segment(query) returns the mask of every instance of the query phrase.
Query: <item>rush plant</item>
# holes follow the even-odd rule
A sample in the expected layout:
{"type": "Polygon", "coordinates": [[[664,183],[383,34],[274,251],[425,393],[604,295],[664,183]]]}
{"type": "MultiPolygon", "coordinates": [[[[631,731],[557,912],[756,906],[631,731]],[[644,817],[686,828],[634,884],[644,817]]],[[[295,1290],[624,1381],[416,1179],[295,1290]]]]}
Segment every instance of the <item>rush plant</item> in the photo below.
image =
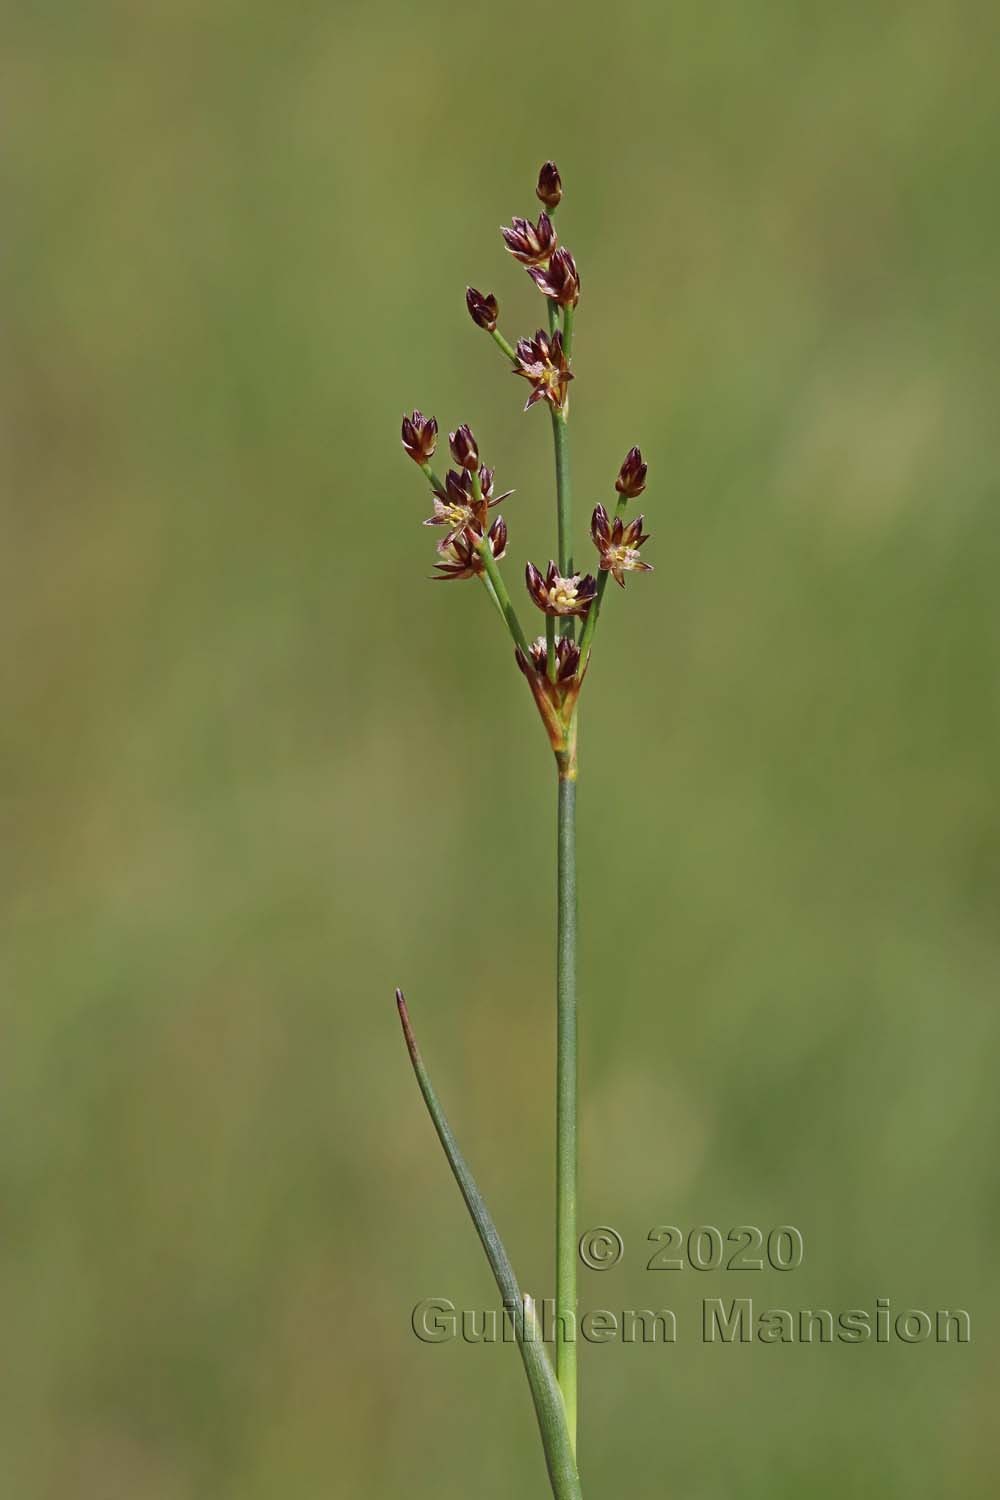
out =
{"type": "Polygon", "coordinates": [[[580,298],[580,276],[572,253],[560,245],[553,220],[563,193],[560,174],[552,161],[542,165],[535,193],[544,207],[536,222],[518,216],[501,231],[505,245],[545,299],[548,326],[511,344],[500,331],[498,298],[469,286],[465,298],[472,321],[493,339],[513,372],[531,385],[525,408],[547,405],[554,444],[557,553],[544,572],[529,562],[526,569],[527,603],[543,615],[545,631],[529,640],[500,569],[509,537],[504,517],[489,514],[512,493],[494,494],[494,471],[481,461],[478,442],[467,424],[448,435],[453,467],[441,478],[432,466],[438,439],[437,421],[416,410],[402,420],[402,445],[430,485],[432,512],[424,523],[444,532],[437,546],[436,577],[443,580],[478,579],[513,641],[516,665],[525,677],[554,754],[557,772],[556,1111],[555,1299],[555,1365],[542,1341],[534,1304],[522,1293],[489,1212],[451,1131],[420,1057],[403,993],[395,992],[403,1031],[418,1084],[493,1271],[522,1356],[538,1420],[553,1494],[561,1500],[582,1496],[577,1461],[576,1267],[577,1263],[577,923],[576,794],[578,775],[578,701],[588,670],[609,576],[624,589],[627,573],[652,570],[639,554],[647,539],[641,514],[627,518],[628,507],[644,490],[647,470],[638,447],[630,449],[617,475],[612,506],[595,505],[589,532],[596,552],[596,573],[575,571],[573,555],[569,417],[575,318],[580,298]]]}

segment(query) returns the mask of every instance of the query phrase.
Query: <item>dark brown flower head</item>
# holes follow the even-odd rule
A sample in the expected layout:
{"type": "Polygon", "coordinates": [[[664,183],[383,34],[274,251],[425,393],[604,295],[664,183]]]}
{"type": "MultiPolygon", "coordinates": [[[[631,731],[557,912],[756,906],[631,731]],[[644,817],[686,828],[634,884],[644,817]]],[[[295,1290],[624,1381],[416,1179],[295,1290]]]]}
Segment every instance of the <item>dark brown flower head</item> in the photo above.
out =
{"type": "Polygon", "coordinates": [[[620,494],[627,498],[636,498],[644,491],[646,484],[647,466],[638,447],[633,446],[622,463],[615,487],[620,494]]]}
{"type": "Polygon", "coordinates": [[[575,308],[579,302],[580,292],[580,279],[574,259],[570,252],[564,248],[558,248],[552,255],[546,268],[534,263],[528,266],[528,273],[545,296],[563,306],[575,308]]]}
{"type": "Polygon", "coordinates": [[[403,416],[401,431],[401,439],[405,451],[419,465],[426,464],[435,453],[438,428],[435,417],[426,417],[418,410],[414,410],[410,417],[403,416]]]}
{"type": "Polygon", "coordinates": [[[448,470],[443,491],[435,491],[433,513],[423,523],[429,526],[444,526],[448,528],[446,543],[466,530],[470,530],[481,536],[485,530],[488,522],[488,510],[498,505],[514,491],[508,491],[498,496],[493,495],[494,472],[483,465],[479,470],[480,498],[476,498],[471,471],[465,468],[459,472],[448,470]]]}
{"type": "Polygon", "coordinates": [[[562,193],[562,185],[560,175],[554,161],[549,160],[543,164],[540,170],[535,194],[547,209],[554,210],[561,201],[562,193]]]}
{"type": "MultiPolygon", "coordinates": [[[[485,571],[483,563],[476,550],[476,544],[480,539],[474,532],[467,531],[446,539],[437,547],[440,559],[436,564],[436,580],[458,580],[477,576],[485,571]]],[[[487,541],[494,558],[498,560],[505,554],[507,540],[506,524],[502,517],[497,517],[487,534],[487,541]]]]}
{"type": "Polygon", "coordinates": [[[494,294],[484,294],[472,287],[468,287],[466,293],[466,301],[468,310],[473,321],[479,326],[490,332],[495,331],[499,314],[499,308],[497,300],[494,294]]]}
{"type": "MultiPolygon", "coordinates": [[[[565,637],[559,637],[555,644],[556,682],[564,682],[576,675],[580,662],[580,650],[579,645],[565,637]]],[[[543,676],[547,675],[547,641],[545,636],[540,636],[531,642],[529,649],[531,666],[543,676]]]]}
{"type": "Polygon", "coordinates": [[[516,349],[516,362],[513,373],[526,378],[534,387],[526,403],[525,411],[538,402],[546,400],[557,410],[562,408],[566,399],[568,384],[573,377],[563,346],[562,332],[558,331],[551,337],[539,329],[533,339],[519,339],[516,349]]]}
{"type": "Polygon", "coordinates": [[[529,594],[536,606],[546,614],[554,616],[586,615],[597,590],[597,584],[594,576],[575,574],[567,578],[560,575],[554,561],[550,561],[545,577],[529,562],[526,567],[526,582],[529,594]]]}
{"type": "Polygon", "coordinates": [[[518,648],[515,652],[515,659],[529,686],[549,736],[553,749],[558,752],[566,749],[567,727],[582,686],[583,675],[580,671],[581,657],[579,645],[563,637],[555,642],[555,680],[550,680],[548,673],[548,649],[546,637],[539,637],[530,644],[527,655],[518,648]]]}
{"type": "Polygon", "coordinates": [[[465,469],[475,471],[479,466],[478,446],[474,436],[468,424],[463,424],[454,432],[449,434],[449,441],[451,452],[455,462],[465,469]]]}
{"type": "Polygon", "coordinates": [[[644,517],[640,514],[626,525],[617,515],[612,523],[604,506],[599,504],[593,512],[591,531],[592,538],[600,556],[600,570],[611,573],[617,583],[624,588],[625,584],[624,573],[631,571],[652,571],[652,566],[640,560],[638,549],[649,539],[642,531],[644,517]]]}
{"type": "Polygon", "coordinates": [[[557,246],[557,238],[550,217],[543,211],[536,224],[525,218],[515,216],[510,227],[502,227],[501,232],[507,248],[516,259],[527,267],[538,266],[547,261],[557,246]]]}

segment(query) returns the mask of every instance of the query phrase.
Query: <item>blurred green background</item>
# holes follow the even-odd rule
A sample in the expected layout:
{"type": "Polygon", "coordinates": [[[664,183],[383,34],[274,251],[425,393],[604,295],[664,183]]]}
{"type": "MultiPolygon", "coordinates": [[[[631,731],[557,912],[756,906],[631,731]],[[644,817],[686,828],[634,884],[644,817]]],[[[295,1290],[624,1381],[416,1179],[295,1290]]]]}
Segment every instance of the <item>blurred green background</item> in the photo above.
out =
{"type": "Polygon", "coordinates": [[[616,1225],[627,1245],[620,1268],[581,1276],[584,1307],[674,1306],[679,1344],[582,1349],[585,1494],[698,1499],[993,1495],[998,1454],[995,1274],[1000,853],[998,568],[997,15],[987,3],[492,5],[49,0],[8,15],[5,182],[0,840],[3,886],[0,1492],[14,1500],[310,1500],[322,1496],[542,1497],[547,1489],[523,1372],[510,1348],[418,1344],[408,1318],[421,1297],[493,1306],[490,1277],[409,1075],[391,997],[402,982],[435,1080],[529,1290],[551,1294],[554,780],[545,740],[497,622],[476,585],[431,588],[425,489],[397,444],[404,407],[471,422],[511,499],[508,578],[553,550],[550,433],[462,306],[466,282],[497,291],[511,336],[541,322],[541,301],[499,244],[498,224],[531,209],[538,162],[554,155],[567,185],[559,225],[582,270],[572,430],[579,534],[633,441],[649,458],[650,575],[610,598],[581,715],[583,1222],[616,1225]],[[968,1307],[971,1346],[704,1347],[696,1336],[699,1299],[747,1295],[760,1306],[968,1307]],[[792,1274],[647,1273],[652,1225],[797,1224],[806,1262],[792,1274]]]}

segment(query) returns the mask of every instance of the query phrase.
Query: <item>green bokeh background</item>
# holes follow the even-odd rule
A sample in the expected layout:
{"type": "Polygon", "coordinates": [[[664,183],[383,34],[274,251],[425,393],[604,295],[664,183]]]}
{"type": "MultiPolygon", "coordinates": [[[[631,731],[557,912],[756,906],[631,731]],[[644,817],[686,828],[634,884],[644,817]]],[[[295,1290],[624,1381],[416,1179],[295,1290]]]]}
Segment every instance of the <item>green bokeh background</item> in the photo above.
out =
{"type": "Polygon", "coordinates": [[[474,584],[430,588],[425,493],[396,438],[404,406],[472,423],[511,500],[508,578],[553,549],[549,429],[464,314],[464,284],[497,289],[511,335],[537,327],[540,301],[498,243],[499,222],[530,208],[537,163],[554,155],[568,186],[559,224],[583,271],[572,423],[579,533],[632,441],[648,456],[651,574],[610,599],[582,711],[582,1222],[616,1225],[627,1245],[620,1268],[581,1276],[584,1307],[674,1306],[677,1346],[583,1348],[582,1463],[588,1497],[984,1497],[995,1492],[998,1387],[995,1338],[1000,681],[997,377],[997,17],[988,3],[492,5],[49,0],[8,17],[5,183],[0,841],[3,899],[0,1491],[14,1500],[315,1500],[324,1496],[543,1497],[546,1484],[524,1377],[510,1348],[418,1344],[408,1318],[420,1297],[492,1306],[491,1280],[408,1073],[391,994],[403,982],[435,1079],[528,1289],[551,1294],[554,780],[544,738],[495,617],[474,584]],[[759,1306],[968,1307],[971,1346],[703,1347],[696,1333],[700,1298],[752,1294],[759,1306]],[[807,1253],[796,1273],[647,1273],[651,1226],[797,1224],[807,1253]]]}

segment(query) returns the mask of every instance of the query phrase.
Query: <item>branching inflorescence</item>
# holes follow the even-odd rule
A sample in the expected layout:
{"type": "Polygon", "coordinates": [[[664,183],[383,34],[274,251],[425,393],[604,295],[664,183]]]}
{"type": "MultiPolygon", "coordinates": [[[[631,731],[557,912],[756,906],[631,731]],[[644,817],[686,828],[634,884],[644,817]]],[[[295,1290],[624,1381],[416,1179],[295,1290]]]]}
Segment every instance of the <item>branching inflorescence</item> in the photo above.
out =
{"type": "Polygon", "coordinates": [[[402,420],[402,446],[430,483],[432,510],[424,524],[442,529],[435,566],[437,580],[479,579],[513,640],[516,664],[526,678],[556,758],[559,791],[557,832],[556,1327],[555,1370],[539,1342],[530,1298],[521,1298],[495,1229],[443,1115],[420,1060],[403,997],[397,992],[404,1032],[418,1081],[511,1315],[535,1403],[553,1492],[558,1498],[581,1495],[576,1465],[576,1211],[577,1145],[576,839],[577,707],[609,576],[624,589],[627,573],[652,570],[639,554],[647,539],[641,514],[627,519],[627,505],[645,491],[646,465],[638,448],[633,447],[618,470],[613,506],[595,505],[589,533],[596,552],[595,574],[574,569],[568,427],[575,317],[580,298],[580,277],[573,255],[560,244],[553,220],[563,193],[559,172],[551,160],[540,169],[536,192],[543,209],[536,221],[516,216],[501,232],[506,247],[545,299],[549,326],[511,344],[499,330],[500,307],[496,295],[468,287],[465,300],[472,322],[491,336],[515,374],[531,386],[524,410],[542,404],[549,408],[555,451],[557,555],[543,572],[529,561],[525,570],[528,600],[544,617],[544,634],[528,639],[499,567],[508,544],[505,518],[489,514],[514,492],[494,493],[494,471],[481,461],[478,442],[467,424],[448,434],[452,467],[442,480],[432,466],[438,439],[437,421],[416,410],[402,420]]]}

